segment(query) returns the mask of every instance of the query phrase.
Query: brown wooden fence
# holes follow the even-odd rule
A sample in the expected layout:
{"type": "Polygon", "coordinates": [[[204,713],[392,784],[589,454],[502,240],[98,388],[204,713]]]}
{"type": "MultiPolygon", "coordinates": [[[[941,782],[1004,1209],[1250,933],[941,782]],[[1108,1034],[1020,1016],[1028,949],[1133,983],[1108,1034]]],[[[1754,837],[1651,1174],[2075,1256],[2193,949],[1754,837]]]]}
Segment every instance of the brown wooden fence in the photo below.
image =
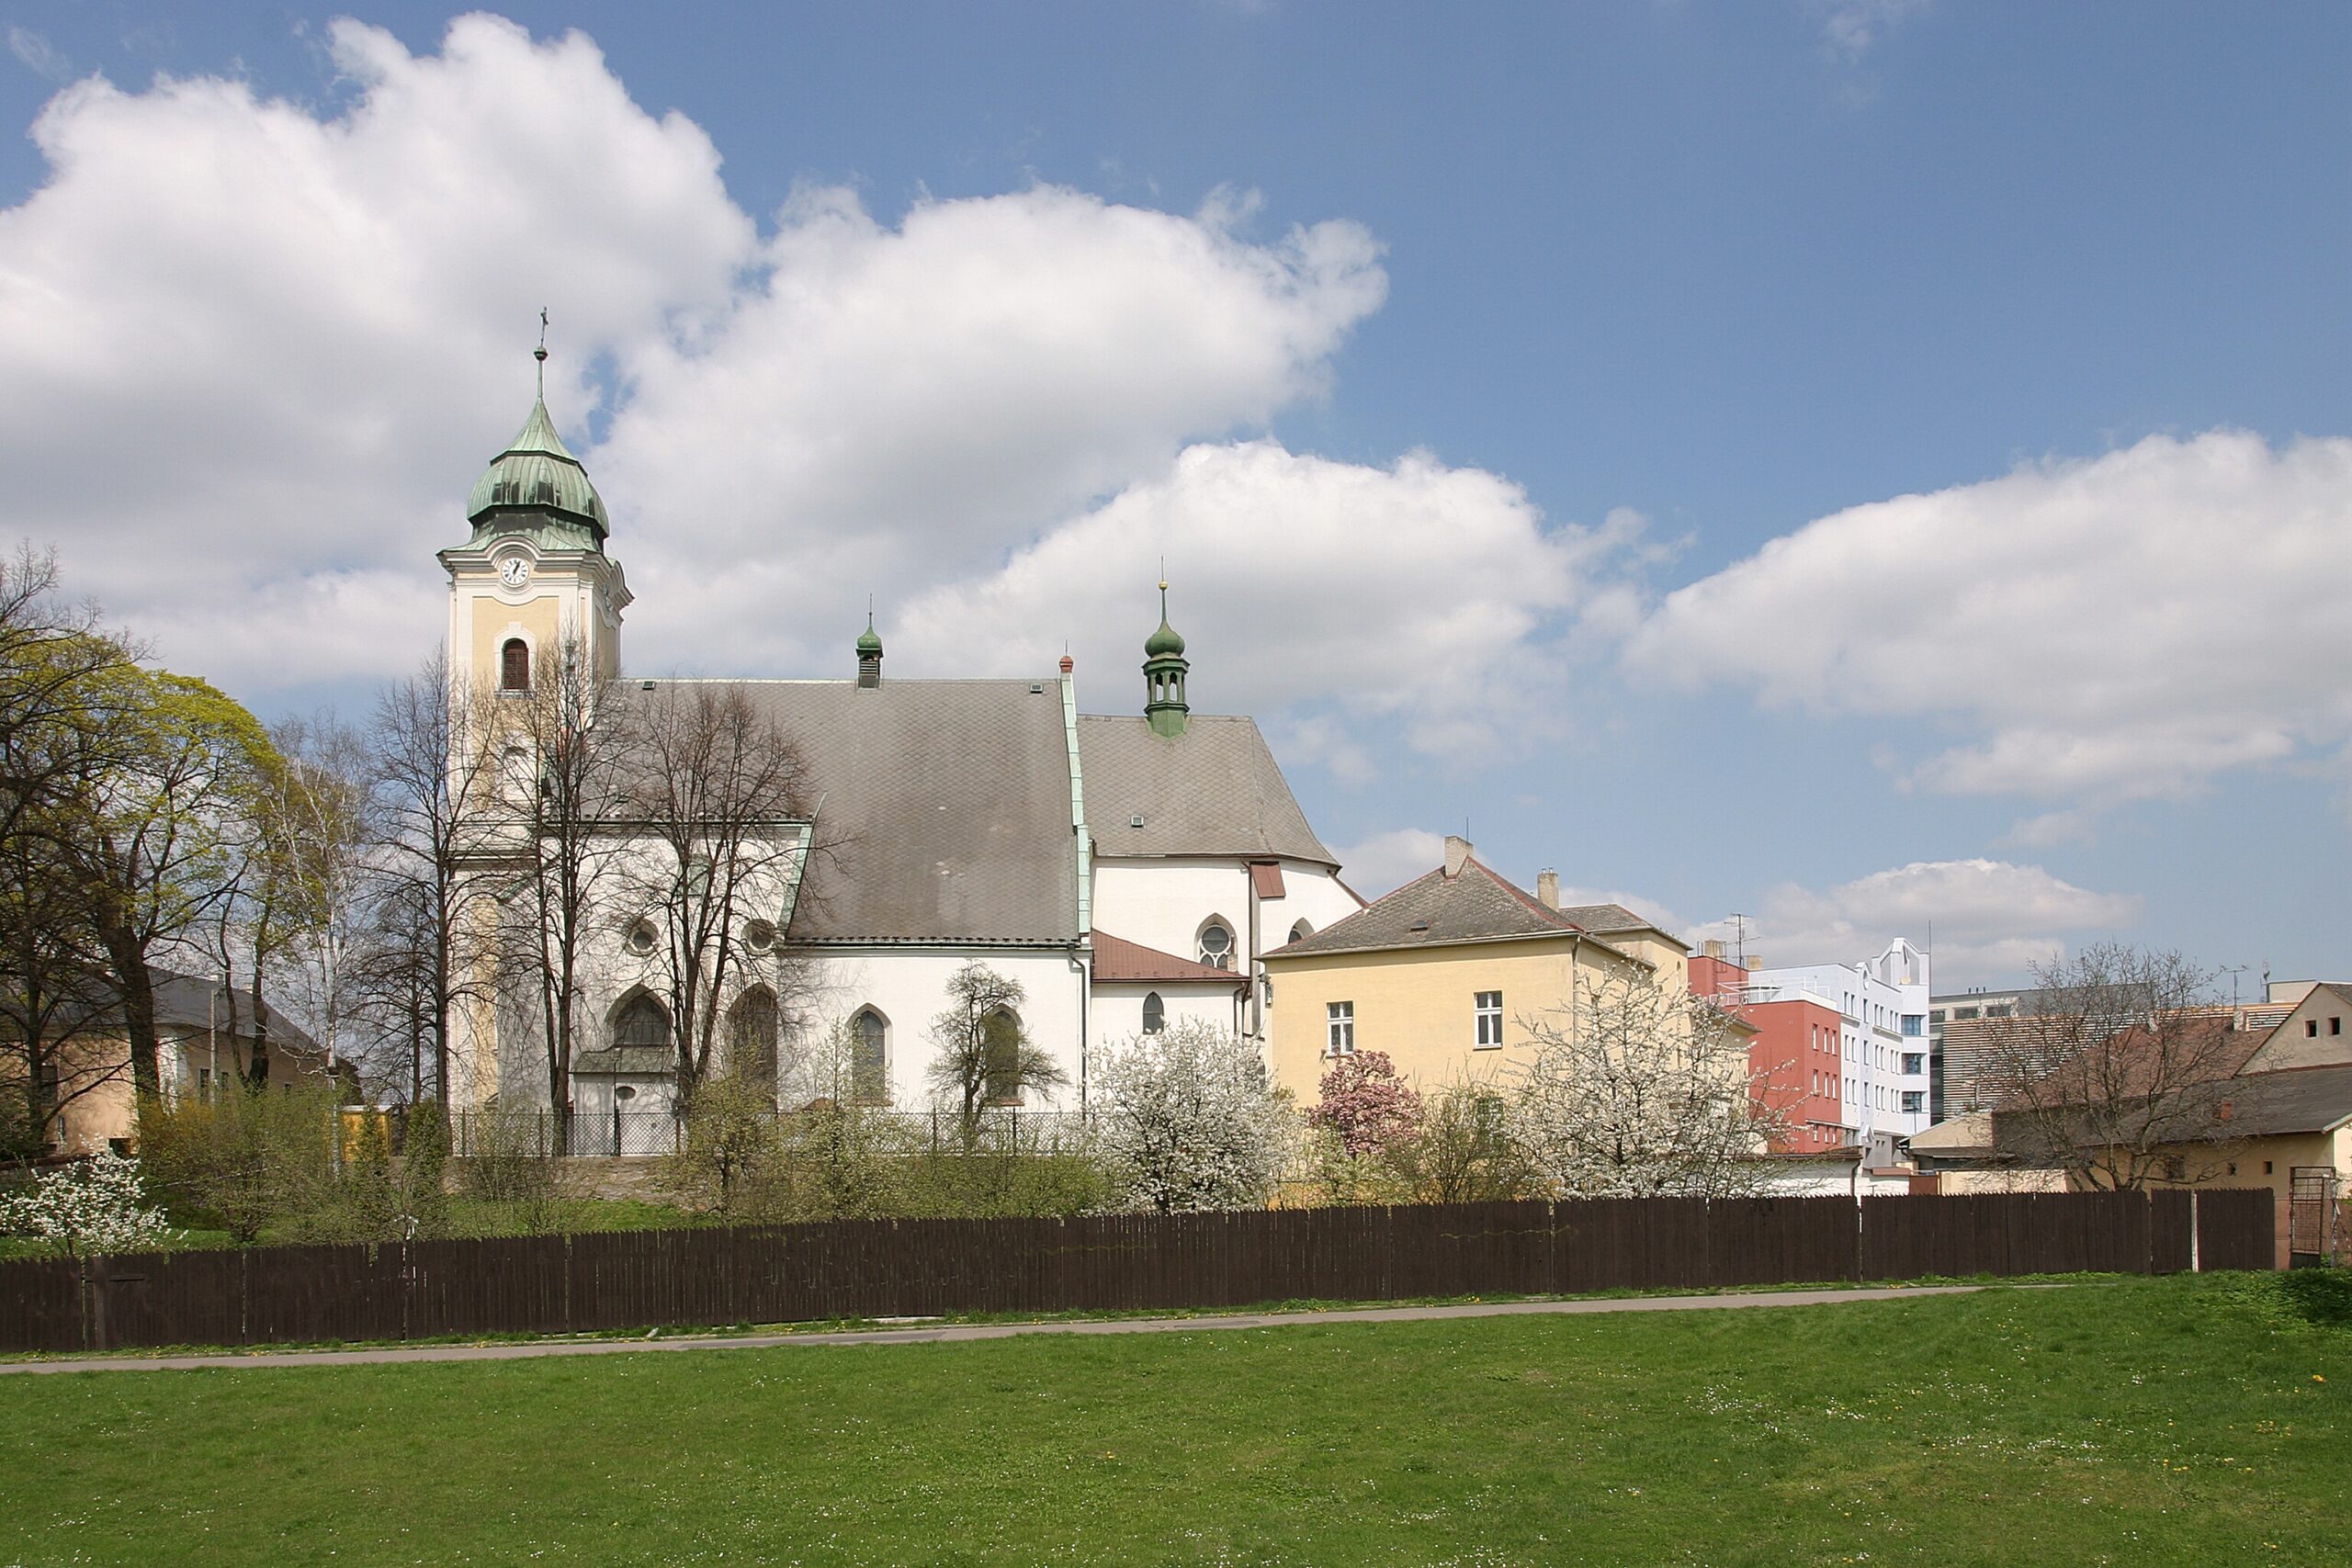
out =
{"type": "Polygon", "coordinates": [[[418,1339],[506,1332],[569,1332],[965,1313],[1234,1307],[1287,1300],[1556,1293],[2091,1270],[2137,1272],[2272,1266],[2273,1202],[2266,1190],[2182,1192],[1725,1200],[1665,1199],[1033,1219],[846,1221],[810,1224],[139,1255],[89,1260],[0,1262],[0,1351],[51,1351],[137,1347],[418,1339]]]}

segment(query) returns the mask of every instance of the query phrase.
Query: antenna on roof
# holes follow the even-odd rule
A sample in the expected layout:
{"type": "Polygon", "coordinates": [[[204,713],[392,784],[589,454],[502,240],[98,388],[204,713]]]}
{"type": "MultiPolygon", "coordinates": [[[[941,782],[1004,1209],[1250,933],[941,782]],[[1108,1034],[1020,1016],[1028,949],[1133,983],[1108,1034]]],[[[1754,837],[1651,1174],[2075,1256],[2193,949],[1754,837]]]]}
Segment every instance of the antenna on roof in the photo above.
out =
{"type": "Polygon", "coordinates": [[[1736,936],[1736,956],[1740,967],[1745,968],[1746,962],[1744,925],[1746,916],[1742,913],[1736,911],[1729,916],[1735,923],[1736,936]]]}

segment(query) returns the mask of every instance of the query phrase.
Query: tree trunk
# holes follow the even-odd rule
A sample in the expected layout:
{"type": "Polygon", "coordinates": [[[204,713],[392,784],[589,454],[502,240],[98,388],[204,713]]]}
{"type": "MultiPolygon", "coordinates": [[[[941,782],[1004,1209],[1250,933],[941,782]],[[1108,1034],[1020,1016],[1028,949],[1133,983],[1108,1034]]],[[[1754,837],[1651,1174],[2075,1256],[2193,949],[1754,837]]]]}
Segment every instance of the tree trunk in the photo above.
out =
{"type": "Polygon", "coordinates": [[[119,989],[121,1012],[130,1053],[135,1098],[142,1100],[158,1095],[161,1091],[160,1044],[155,1023],[153,988],[143,945],[128,929],[110,923],[99,931],[119,989]]]}

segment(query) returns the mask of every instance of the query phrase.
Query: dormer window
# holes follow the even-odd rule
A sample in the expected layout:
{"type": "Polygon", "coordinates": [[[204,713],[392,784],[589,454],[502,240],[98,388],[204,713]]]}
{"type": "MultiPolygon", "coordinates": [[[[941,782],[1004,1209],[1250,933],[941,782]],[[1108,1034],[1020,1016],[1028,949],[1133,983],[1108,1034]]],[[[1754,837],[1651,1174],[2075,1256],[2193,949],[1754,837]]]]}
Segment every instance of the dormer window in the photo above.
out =
{"type": "Polygon", "coordinates": [[[527,643],[522,637],[511,637],[503,643],[501,652],[501,691],[512,693],[526,692],[531,688],[530,652],[527,643]]]}

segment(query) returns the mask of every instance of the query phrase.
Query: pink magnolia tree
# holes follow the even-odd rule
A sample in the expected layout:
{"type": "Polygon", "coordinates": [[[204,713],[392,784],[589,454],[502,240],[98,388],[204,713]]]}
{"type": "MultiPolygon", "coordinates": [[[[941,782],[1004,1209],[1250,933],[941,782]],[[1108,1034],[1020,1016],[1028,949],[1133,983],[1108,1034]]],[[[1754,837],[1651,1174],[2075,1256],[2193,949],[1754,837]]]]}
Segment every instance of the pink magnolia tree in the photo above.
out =
{"type": "Polygon", "coordinates": [[[1390,1057],[1382,1051],[1362,1051],[1337,1058],[1318,1084],[1319,1102],[1306,1113],[1309,1125],[1334,1135],[1343,1154],[1352,1158],[1381,1155],[1417,1134],[1424,1118],[1421,1098],[1410,1086],[1399,1080],[1390,1057]]]}

